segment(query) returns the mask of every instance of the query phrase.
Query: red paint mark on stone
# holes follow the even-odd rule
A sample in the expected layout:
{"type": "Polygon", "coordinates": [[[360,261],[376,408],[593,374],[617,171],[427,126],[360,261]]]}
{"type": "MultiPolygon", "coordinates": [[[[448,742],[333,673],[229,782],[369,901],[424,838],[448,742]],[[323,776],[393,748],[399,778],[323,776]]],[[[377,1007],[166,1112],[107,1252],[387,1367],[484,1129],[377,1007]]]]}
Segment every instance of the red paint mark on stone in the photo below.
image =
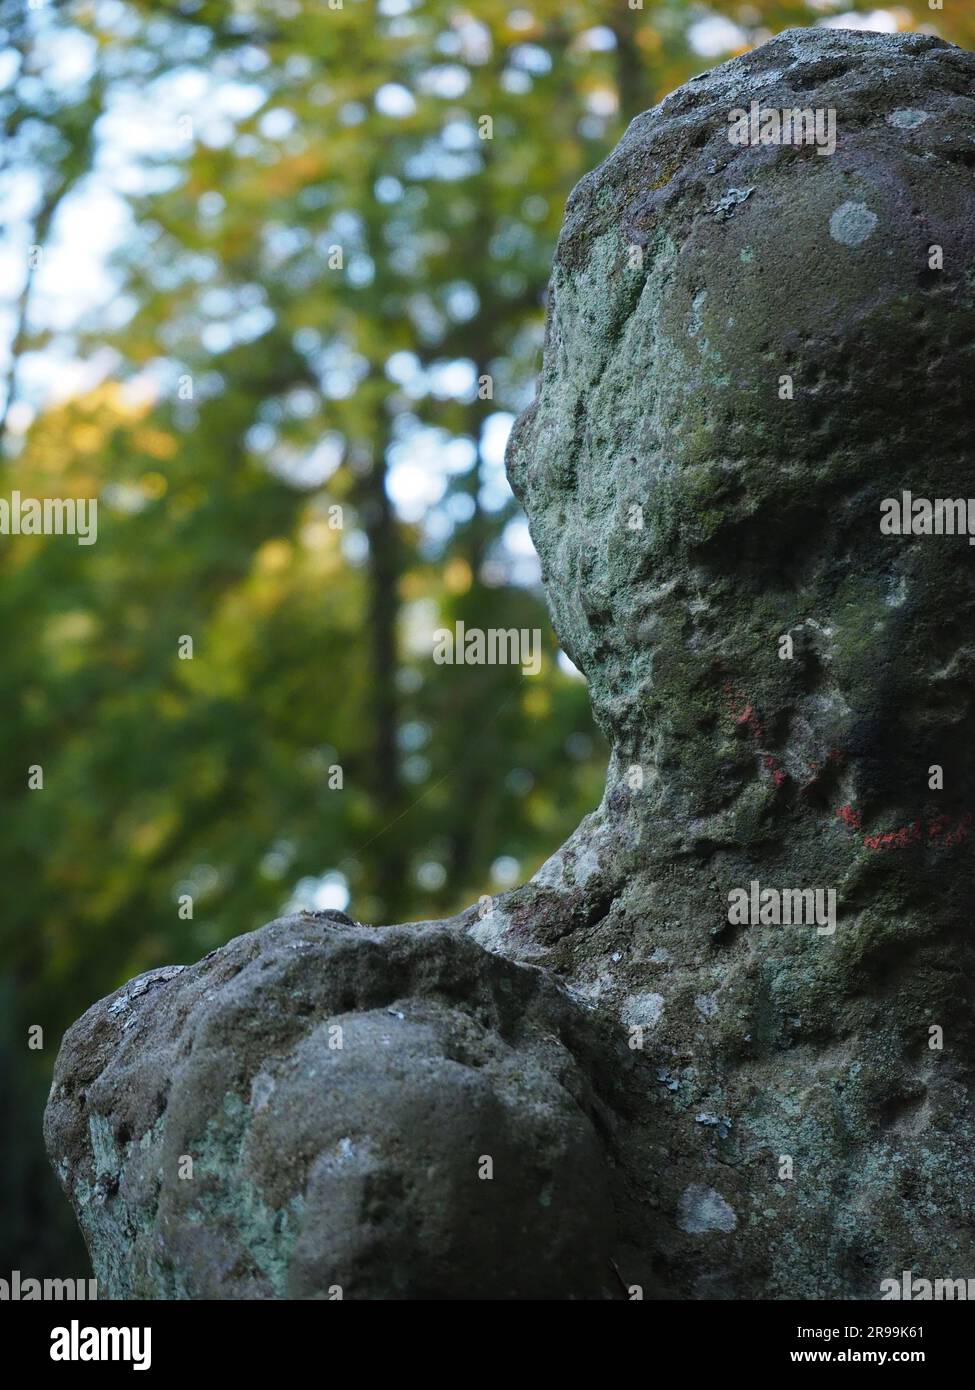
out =
{"type": "MultiPolygon", "coordinates": [[[[735,690],[731,683],[726,681],[723,687],[731,718],[735,724],[746,729],[759,752],[764,741],[764,728],[753,705],[741,691],[735,690]]],[[[788,779],[788,775],[781,766],[778,759],[765,752],[762,756],[762,764],[771,774],[775,786],[780,788],[788,779]]]]}
{"type": "MultiPolygon", "coordinates": [[[[955,824],[949,816],[943,813],[926,823],[920,819],[897,829],[864,836],[862,842],[865,847],[874,851],[899,850],[921,842],[926,834],[928,839],[933,839],[948,847],[953,847],[967,839],[973,813],[967,811],[955,824]]],[[[851,806],[847,805],[837,809],[836,816],[850,828],[858,831],[862,829],[862,815],[851,806]]]]}
{"type": "MultiPolygon", "coordinates": [[[[877,851],[907,848],[922,841],[925,836],[947,847],[953,847],[967,839],[973,816],[972,812],[966,812],[955,825],[947,814],[941,814],[926,824],[920,819],[897,829],[864,836],[862,842],[865,848],[877,851]]],[[[789,778],[776,756],[762,752],[761,745],[764,741],[764,729],[753,704],[727,680],[722,687],[733,723],[747,730],[761,755],[762,766],[770,772],[776,788],[784,785],[789,778]]],[[[851,805],[847,804],[836,809],[835,815],[852,831],[862,831],[862,814],[851,805]]],[[[822,763],[811,762],[807,765],[814,775],[800,790],[805,795],[815,786],[822,772],[822,763]]],[[[835,746],[827,755],[827,763],[835,765],[846,761],[846,753],[835,746]]]]}
{"type": "Polygon", "coordinates": [[[915,821],[909,826],[903,827],[897,830],[864,837],[863,842],[864,846],[872,850],[885,849],[902,849],[921,840],[921,821],[915,821]]]}

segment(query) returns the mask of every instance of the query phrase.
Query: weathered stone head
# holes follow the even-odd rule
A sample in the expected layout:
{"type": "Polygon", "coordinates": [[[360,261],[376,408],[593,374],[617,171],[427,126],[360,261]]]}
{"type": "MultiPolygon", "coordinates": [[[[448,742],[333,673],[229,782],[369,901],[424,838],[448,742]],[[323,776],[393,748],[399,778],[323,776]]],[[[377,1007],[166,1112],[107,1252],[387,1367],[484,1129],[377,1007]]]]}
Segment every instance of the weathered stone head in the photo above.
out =
{"type": "Polygon", "coordinates": [[[544,369],[535,404],[518,422],[509,451],[509,473],[529,515],[560,640],[589,681],[597,716],[617,746],[620,767],[640,762],[661,811],[712,821],[750,778],[756,750],[769,758],[752,810],[780,814],[805,792],[828,814],[849,803],[868,834],[947,814],[956,830],[972,804],[975,749],[971,693],[975,637],[975,555],[966,537],[882,535],[880,502],[908,490],[921,499],[975,497],[971,402],[975,377],[975,57],[930,36],[796,29],[686,85],[634,121],[610,158],[578,185],[569,202],[554,268],[544,369]],[[945,789],[929,796],[927,767],[945,765],[945,789]],[[780,657],[780,638],[790,637],[792,656],[780,657]],[[730,740],[730,719],[750,737],[730,740]],[[793,130],[813,143],[789,143],[793,130]]]}

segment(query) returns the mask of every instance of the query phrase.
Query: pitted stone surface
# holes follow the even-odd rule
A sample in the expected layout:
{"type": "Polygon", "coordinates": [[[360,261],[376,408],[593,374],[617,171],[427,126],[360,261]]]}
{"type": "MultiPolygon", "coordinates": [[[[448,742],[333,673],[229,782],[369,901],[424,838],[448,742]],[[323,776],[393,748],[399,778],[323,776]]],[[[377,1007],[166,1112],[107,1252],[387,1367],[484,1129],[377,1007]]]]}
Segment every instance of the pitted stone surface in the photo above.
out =
{"type": "Polygon", "coordinates": [[[880,1280],[910,1266],[966,1274],[975,1268],[970,1222],[975,1183],[967,1135],[972,1123],[971,930],[975,637],[975,572],[966,536],[902,537],[880,533],[880,501],[907,489],[925,498],[975,496],[971,439],[975,337],[975,57],[927,36],[794,30],[686,85],[631,125],[616,151],[571,195],[552,277],[545,359],[535,402],[514,427],[507,468],[531,524],[558,636],[588,681],[596,713],[614,746],[604,802],[533,882],[502,901],[509,953],[547,964],[631,1028],[643,1021],[648,1096],[644,1135],[626,1149],[653,1213],[632,1208],[626,1279],[644,1277],[648,1254],[668,1295],[738,1297],[879,1297],[880,1280]],[[812,927],[728,924],[728,892],[756,880],[764,887],[836,890],[838,922],[831,936],[812,927]],[[764,108],[835,108],[837,150],[729,143],[729,111],[764,108]],[[944,789],[929,788],[931,765],[944,767],[944,789]],[[929,267],[932,245],[943,248],[943,271],[929,267]],[[697,1218],[729,1209],[735,1225],[697,1218]],[[700,1113],[728,1118],[721,1126],[694,1123],[700,1113]],[[929,1048],[933,1026],[953,1042],[929,1048]]]}
{"type": "MultiPolygon", "coordinates": [[[[685,740],[698,703],[685,697],[721,645],[766,644],[770,624],[797,618],[809,665],[843,640],[843,579],[864,589],[863,603],[883,609],[897,578],[919,562],[879,536],[876,504],[901,482],[933,496],[972,485],[970,396],[975,315],[975,57],[928,36],[793,30],[677,90],[656,109],[635,119],[609,160],[580,182],[569,201],[551,283],[548,341],[537,399],[516,425],[508,456],[509,475],[528,512],[557,629],[569,655],[586,674],[601,723],[622,744],[641,752],[652,728],[659,762],[685,740]],[[726,114],[754,100],[770,108],[835,108],[837,152],[822,158],[813,147],[731,145],[726,114]],[[834,594],[826,633],[801,591],[831,560],[834,594]],[[929,120],[893,129],[887,117],[923,106],[929,120]],[[944,248],[944,271],[928,269],[932,244],[944,248]],[[793,378],[794,400],[780,399],[781,377],[793,378]],[[737,595],[741,616],[731,632],[725,620],[737,595]]],[[[852,618],[864,668],[873,666],[870,622],[852,618]]],[[[709,802],[725,800],[728,778],[715,766],[709,802]]],[[[924,558],[942,572],[957,568],[954,550],[924,558]]],[[[705,779],[695,767],[691,794],[699,803],[705,779]]],[[[827,710],[827,743],[843,710],[827,710]]]]}

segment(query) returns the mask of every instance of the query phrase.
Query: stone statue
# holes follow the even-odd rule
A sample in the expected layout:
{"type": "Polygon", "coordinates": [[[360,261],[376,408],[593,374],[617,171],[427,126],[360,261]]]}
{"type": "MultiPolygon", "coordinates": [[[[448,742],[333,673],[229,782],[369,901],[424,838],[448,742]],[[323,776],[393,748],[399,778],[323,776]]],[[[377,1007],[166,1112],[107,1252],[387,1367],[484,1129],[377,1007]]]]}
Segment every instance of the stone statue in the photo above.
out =
{"type": "Polygon", "coordinates": [[[373,929],[336,914],[291,916],[229,943],[194,966],[151,971],[94,1007],[65,1035],[46,1116],[47,1148],[82,1224],[103,1294],[143,1298],[881,1298],[884,1279],[973,1276],[973,945],[975,522],[972,409],[975,368],[975,57],[928,35],[795,29],[685,85],[632,123],[615,152],[571,194],[553,271],[542,379],[508,446],[509,477],[528,514],[561,644],[588,680],[595,714],[613,745],[604,800],[528,885],[446,922],[373,929]]]}

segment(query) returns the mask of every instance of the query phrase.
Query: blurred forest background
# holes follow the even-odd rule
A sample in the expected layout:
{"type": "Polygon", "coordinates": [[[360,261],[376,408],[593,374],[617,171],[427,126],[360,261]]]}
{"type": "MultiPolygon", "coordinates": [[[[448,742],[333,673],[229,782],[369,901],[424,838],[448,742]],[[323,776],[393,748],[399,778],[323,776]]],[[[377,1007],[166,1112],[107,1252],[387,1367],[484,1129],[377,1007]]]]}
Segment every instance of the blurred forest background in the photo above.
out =
{"type": "Polygon", "coordinates": [[[627,122],[689,76],[792,25],[926,29],[975,48],[972,0],[903,3],[627,0],[0,0],[0,496],[99,498],[98,543],[81,547],[68,537],[0,537],[3,912],[0,922],[0,1128],[3,1156],[0,1274],[87,1275],[85,1254],[41,1149],[41,1114],[62,1030],[93,1002],[138,971],[189,960],[295,906],[341,907],[374,924],[442,915],[527,878],[600,797],[606,753],[590,720],[585,688],[550,636],[528,532],[503,477],[502,452],[513,417],[530,399],[541,350],[546,278],[567,192],[615,144],[627,122]],[[435,666],[431,632],[460,618],[469,626],[543,628],[543,668],[435,666]],[[29,765],[43,766],[43,790],[27,790],[29,765]],[[33,1025],[43,1027],[43,1049],[27,1047],[33,1025]]]}

